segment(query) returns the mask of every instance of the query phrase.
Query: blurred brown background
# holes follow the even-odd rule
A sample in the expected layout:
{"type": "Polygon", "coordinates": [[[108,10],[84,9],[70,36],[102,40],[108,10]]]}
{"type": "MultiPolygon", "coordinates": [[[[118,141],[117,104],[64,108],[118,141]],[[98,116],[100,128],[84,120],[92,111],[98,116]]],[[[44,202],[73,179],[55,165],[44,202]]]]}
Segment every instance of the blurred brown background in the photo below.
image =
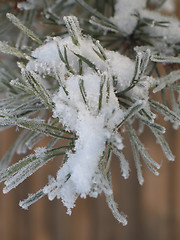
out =
{"type": "MultiPolygon", "coordinates": [[[[124,180],[121,176],[118,159],[114,158],[112,167],[113,187],[115,194],[115,199],[119,206],[119,209],[128,215],[128,225],[124,227],[115,220],[106,203],[104,196],[101,196],[96,199],[79,199],[75,208],[73,209],[72,216],[66,215],[66,210],[59,199],[51,202],[45,197],[35,204],[27,211],[21,209],[18,205],[19,201],[27,197],[28,193],[33,193],[46,184],[48,180],[48,175],[56,172],[60,164],[57,160],[53,161],[43,168],[38,171],[16,189],[4,196],[2,192],[3,184],[0,185],[1,189],[0,194],[0,240],[117,240],[121,239],[126,240],[180,240],[180,149],[179,145],[180,139],[180,131],[175,131],[169,126],[166,137],[176,158],[175,162],[168,162],[163,155],[159,146],[154,144],[154,138],[150,137],[147,131],[142,135],[142,140],[148,148],[152,156],[159,162],[163,159],[163,164],[158,177],[154,176],[145,166],[143,172],[145,182],[142,187],[138,185],[136,174],[133,163],[133,159],[130,146],[126,146],[126,158],[130,161],[131,173],[128,180],[124,180]]],[[[0,158],[6,152],[16,136],[14,129],[10,129],[0,133],[0,158]]],[[[180,5],[177,5],[177,10],[180,16],[180,5]]],[[[19,155],[18,159],[23,157],[19,155]]]]}

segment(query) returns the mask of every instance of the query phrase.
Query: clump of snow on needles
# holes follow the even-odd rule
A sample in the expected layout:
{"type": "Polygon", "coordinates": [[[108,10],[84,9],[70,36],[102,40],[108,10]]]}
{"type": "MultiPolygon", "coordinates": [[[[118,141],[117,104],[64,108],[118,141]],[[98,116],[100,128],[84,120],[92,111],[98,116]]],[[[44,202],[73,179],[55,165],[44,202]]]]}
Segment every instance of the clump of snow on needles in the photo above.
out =
{"type": "MultiPolygon", "coordinates": [[[[109,100],[107,103],[106,94],[107,90],[105,82],[102,95],[102,106],[100,111],[99,106],[99,95],[102,82],[101,78],[95,74],[91,73],[83,76],[72,76],[66,80],[66,88],[68,95],[65,94],[62,88],[55,94],[53,99],[55,103],[54,117],[58,117],[60,121],[69,129],[75,131],[78,138],[75,143],[75,152],[68,152],[67,169],[67,174],[70,172],[71,176],[69,180],[77,194],[84,197],[91,192],[92,180],[97,170],[99,161],[105,148],[106,141],[110,140],[114,128],[123,118],[123,111],[119,109],[119,105],[112,88],[109,94],[109,100]],[[84,87],[86,90],[86,96],[87,102],[84,102],[79,85],[82,78],[84,82],[84,87]]],[[[66,206],[65,198],[64,202],[66,206]]],[[[121,145],[122,150],[123,145],[121,145]]]]}
{"type": "MultiPolygon", "coordinates": [[[[79,54],[88,59],[101,71],[107,71],[107,64],[109,65],[113,75],[114,75],[118,82],[118,85],[122,90],[126,88],[130,83],[134,74],[135,64],[132,60],[127,57],[122,55],[117,52],[106,50],[104,50],[109,61],[105,62],[96,54],[93,49],[98,51],[97,47],[94,45],[91,38],[81,39],[80,42],[80,46],[75,46],[69,36],[65,37],[66,38],[54,37],[53,39],[47,40],[47,43],[39,47],[31,53],[35,60],[31,61],[27,64],[27,68],[35,71],[39,73],[48,74],[53,74],[56,78],[56,73],[60,74],[61,76],[66,74],[67,70],[64,62],[61,61],[58,51],[58,48],[63,55],[65,49],[66,49],[69,62],[71,69],[78,73],[79,59],[74,53],[79,54]]],[[[86,74],[90,72],[91,74],[92,69],[88,67],[84,62],[83,64],[83,68],[86,72],[86,74]]]]}
{"type": "MultiPolygon", "coordinates": [[[[161,52],[168,54],[173,54],[174,48],[175,46],[179,51],[180,27],[180,21],[176,17],[172,16],[167,16],[162,14],[162,10],[167,10],[165,11],[172,12],[175,8],[175,1],[171,0],[165,1],[164,2],[159,10],[151,10],[147,8],[147,0],[133,0],[135,1],[127,0],[117,0],[115,7],[115,12],[114,16],[109,19],[118,27],[120,32],[125,36],[131,35],[135,30],[138,25],[139,21],[143,23],[140,28],[143,34],[149,36],[148,41],[152,45],[161,52]],[[147,20],[149,20],[149,24],[144,24],[147,20]],[[159,39],[159,41],[156,40],[159,39]]],[[[160,3],[157,1],[150,1],[151,4],[155,3],[155,5],[160,3]]]]}
{"type": "MultiPolygon", "coordinates": [[[[79,45],[74,45],[70,37],[63,38],[55,37],[31,53],[35,60],[29,61],[27,68],[42,75],[48,73],[59,79],[60,87],[54,94],[52,98],[55,105],[53,112],[53,116],[59,118],[59,121],[69,130],[73,131],[77,137],[75,144],[74,150],[67,153],[68,158],[58,172],[56,179],[52,178],[49,183],[44,189],[45,195],[46,193],[51,201],[54,197],[61,198],[63,203],[67,208],[67,212],[70,214],[73,207],[78,196],[85,198],[87,195],[97,197],[98,194],[103,191],[109,194],[113,194],[111,188],[99,168],[99,163],[103,156],[107,142],[111,141],[119,151],[123,149],[122,138],[118,133],[116,128],[123,119],[125,110],[120,108],[115,92],[115,87],[120,90],[123,90],[129,86],[132,80],[135,69],[135,63],[128,58],[112,51],[104,50],[107,59],[105,60],[99,57],[97,53],[99,50],[96,44],[94,44],[91,38],[82,37],[79,41],[79,45]],[[98,68],[94,69],[84,62],[82,64],[82,75],[79,74],[79,59],[76,54],[82,55],[98,68]],[[69,65],[72,71],[67,71],[67,67],[60,57],[58,50],[64,55],[64,51],[66,51],[69,65]]],[[[127,166],[124,165],[126,170],[128,178],[127,166]]]]}
{"type": "Polygon", "coordinates": [[[145,9],[139,12],[141,17],[139,18],[146,18],[153,19],[155,24],[155,22],[161,22],[162,24],[161,25],[163,26],[157,26],[154,24],[145,26],[143,30],[144,32],[150,36],[152,40],[151,40],[153,44],[159,51],[164,52],[168,54],[173,52],[173,48],[178,42],[180,38],[180,22],[176,17],[170,16],[164,16],[159,12],[152,11],[145,9]],[[159,37],[159,41],[155,40],[159,37]]]}

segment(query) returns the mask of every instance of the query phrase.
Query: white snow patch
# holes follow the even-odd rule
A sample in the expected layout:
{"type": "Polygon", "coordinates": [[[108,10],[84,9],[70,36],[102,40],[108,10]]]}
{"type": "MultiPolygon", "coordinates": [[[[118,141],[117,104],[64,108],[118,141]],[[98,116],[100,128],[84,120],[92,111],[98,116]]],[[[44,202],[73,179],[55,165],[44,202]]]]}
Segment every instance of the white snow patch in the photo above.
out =
{"type": "MultiPolygon", "coordinates": [[[[79,44],[75,46],[70,37],[66,37],[63,39],[57,37],[50,40],[31,53],[35,60],[28,61],[27,68],[43,75],[47,73],[59,80],[60,86],[52,97],[55,106],[53,112],[53,118],[59,118],[59,122],[65,126],[67,130],[73,131],[77,137],[75,144],[74,150],[67,153],[68,159],[59,170],[56,179],[52,179],[49,183],[43,190],[45,194],[48,194],[49,199],[61,198],[63,203],[67,208],[67,212],[70,214],[73,207],[78,196],[85,198],[87,195],[95,197],[102,191],[111,196],[112,192],[111,187],[99,169],[99,163],[102,158],[104,152],[108,141],[112,141],[112,144],[119,150],[123,149],[122,137],[116,133],[116,126],[123,120],[125,111],[121,109],[117,98],[115,94],[116,91],[122,91],[130,85],[135,71],[135,63],[127,57],[113,51],[103,50],[107,58],[105,61],[96,54],[99,50],[96,44],[94,44],[91,38],[78,37],[79,44]],[[82,65],[83,72],[79,76],[79,59],[76,54],[80,55],[96,66],[96,70],[83,61],[82,65]],[[62,60],[58,52],[58,47],[63,57],[66,50],[69,65],[72,70],[73,74],[68,71],[66,65],[62,60]]],[[[128,165],[123,158],[123,176],[128,178],[128,165]]]]}
{"type": "Polygon", "coordinates": [[[138,11],[146,7],[146,0],[118,0],[115,6],[115,16],[110,19],[113,23],[117,25],[120,31],[126,35],[130,35],[136,27],[138,19],[137,18],[137,17],[133,15],[138,11]]]}

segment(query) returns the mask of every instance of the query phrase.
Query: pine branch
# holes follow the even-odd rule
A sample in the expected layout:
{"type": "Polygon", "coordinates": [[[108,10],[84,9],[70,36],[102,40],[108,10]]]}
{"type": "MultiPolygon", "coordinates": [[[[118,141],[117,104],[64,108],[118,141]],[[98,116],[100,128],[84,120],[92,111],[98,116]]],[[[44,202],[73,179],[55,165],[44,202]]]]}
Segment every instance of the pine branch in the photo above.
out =
{"type": "Polygon", "coordinates": [[[126,216],[120,213],[114,200],[111,178],[111,166],[113,153],[119,158],[122,175],[126,180],[129,175],[129,162],[123,152],[123,126],[127,130],[137,172],[137,176],[140,186],[144,181],[141,162],[142,160],[156,176],[161,165],[152,158],[137,133],[136,123],[140,124],[139,132],[143,132],[143,125],[153,133],[165,156],[171,162],[175,158],[163,134],[167,131],[164,126],[157,123],[154,111],[162,115],[176,127],[180,125],[180,89],[179,85],[180,75],[179,65],[180,61],[179,29],[179,21],[171,17],[164,16],[157,10],[163,2],[155,5],[155,10],[149,10],[153,2],[123,0],[119,1],[95,1],[93,6],[82,0],[70,1],[51,1],[47,0],[42,4],[37,1],[18,3],[17,7],[24,10],[19,15],[15,16],[16,11],[11,12],[11,7],[0,9],[0,20],[3,20],[0,29],[3,41],[0,41],[0,52],[11,55],[16,58],[3,57],[6,64],[0,63],[0,131],[4,130],[8,127],[15,126],[23,129],[0,163],[0,181],[5,181],[4,193],[10,191],[51,160],[57,157],[63,156],[61,167],[58,171],[56,178],[52,177],[46,186],[19,203],[24,210],[47,194],[50,201],[56,197],[61,199],[69,215],[78,197],[96,197],[103,191],[108,205],[116,219],[124,225],[128,224],[126,216]],[[26,153],[28,149],[35,151],[9,167],[15,153],[26,153]],[[50,137],[48,142],[43,148],[36,148],[36,144],[46,136],[50,137]],[[31,26],[41,32],[41,38],[30,30],[31,26]],[[157,103],[154,96],[159,91],[162,99],[157,103]],[[17,38],[13,25],[21,30],[17,38]],[[5,15],[12,23],[11,29],[5,19],[5,15]],[[81,20],[81,27],[76,16],[63,16],[72,14],[78,16],[81,20]],[[11,43],[7,43],[6,39],[11,39],[11,43]],[[66,139],[63,145],[59,142],[66,139]]]}

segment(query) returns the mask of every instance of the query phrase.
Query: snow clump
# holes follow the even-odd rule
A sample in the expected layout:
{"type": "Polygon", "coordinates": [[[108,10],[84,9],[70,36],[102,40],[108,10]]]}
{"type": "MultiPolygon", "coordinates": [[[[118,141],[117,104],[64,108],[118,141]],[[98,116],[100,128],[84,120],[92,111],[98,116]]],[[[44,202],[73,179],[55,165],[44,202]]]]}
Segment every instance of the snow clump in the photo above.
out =
{"type": "MultiPolygon", "coordinates": [[[[53,94],[52,99],[54,103],[53,117],[58,118],[60,123],[69,131],[73,131],[77,138],[74,143],[75,147],[67,153],[67,160],[59,170],[56,178],[51,178],[49,183],[43,190],[48,196],[50,200],[56,198],[61,198],[63,203],[67,208],[67,213],[70,214],[73,207],[78,196],[85,198],[87,196],[97,197],[102,191],[110,197],[112,194],[112,189],[102,168],[107,145],[111,143],[117,151],[122,150],[123,146],[121,135],[117,131],[117,127],[123,120],[126,113],[126,109],[120,107],[116,93],[118,91],[122,91],[130,86],[135,70],[135,63],[127,57],[116,52],[103,49],[98,42],[94,42],[90,37],[79,37],[77,46],[69,36],[63,39],[56,37],[48,41],[43,45],[36,49],[32,54],[35,59],[30,61],[26,66],[28,70],[36,72],[41,75],[48,74],[55,77],[58,81],[60,86],[58,90],[53,94]],[[81,71],[79,65],[81,59],[81,71]]],[[[121,166],[123,177],[126,178],[129,176],[129,165],[127,161],[122,158],[121,166]]],[[[127,222],[123,214],[118,220],[125,225],[127,222]]]]}

